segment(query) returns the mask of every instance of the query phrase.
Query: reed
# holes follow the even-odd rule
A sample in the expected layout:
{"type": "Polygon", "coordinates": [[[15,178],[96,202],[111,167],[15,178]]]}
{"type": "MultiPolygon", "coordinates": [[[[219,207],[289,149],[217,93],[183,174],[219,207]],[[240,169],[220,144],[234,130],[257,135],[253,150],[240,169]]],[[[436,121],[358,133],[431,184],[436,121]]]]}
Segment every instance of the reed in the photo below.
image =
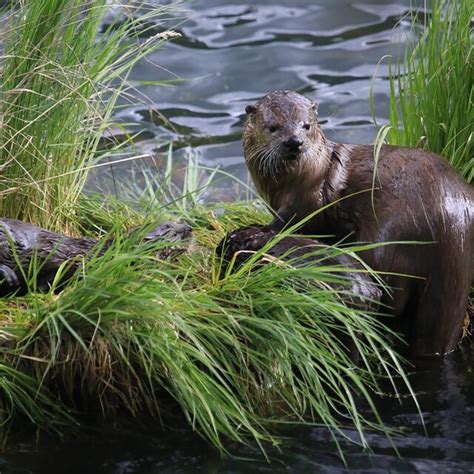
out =
{"type": "Polygon", "coordinates": [[[49,0],[39,2],[22,1],[19,6],[13,3],[3,35],[4,53],[2,60],[0,150],[1,173],[0,182],[0,215],[30,221],[54,230],[74,232],[76,204],[81,194],[88,171],[97,158],[97,145],[101,136],[110,123],[111,115],[118,98],[128,95],[127,75],[135,63],[161,46],[167,35],[159,35],[145,41],[140,39],[157,19],[163,18],[167,13],[166,8],[152,8],[142,4],[137,18],[133,6],[123,10],[124,17],[100,31],[108,3],[104,0],[81,1],[49,0]]]}
{"type": "Polygon", "coordinates": [[[471,183],[474,178],[474,139],[473,134],[474,112],[473,106],[474,96],[474,62],[472,38],[472,19],[474,15],[474,3],[469,0],[434,0],[430,2],[431,8],[425,13],[412,13],[412,28],[402,60],[390,68],[390,129],[387,136],[389,143],[408,146],[419,146],[446,157],[457,170],[471,183]]]}

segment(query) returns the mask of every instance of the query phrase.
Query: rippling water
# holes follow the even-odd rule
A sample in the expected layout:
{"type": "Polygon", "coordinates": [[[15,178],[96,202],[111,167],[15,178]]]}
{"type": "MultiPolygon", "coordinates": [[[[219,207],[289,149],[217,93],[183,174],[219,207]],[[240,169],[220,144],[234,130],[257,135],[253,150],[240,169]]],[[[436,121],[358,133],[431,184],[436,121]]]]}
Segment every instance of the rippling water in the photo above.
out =
{"type": "MultiPolygon", "coordinates": [[[[372,142],[377,132],[369,108],[369,96],[372,85],[374,93],[375,114],[381,124],[386,120],[388,109],[387,59],[383,60],[373,81],[378,64],[385,55],[397,55],[403,37],[409,32],[410,22],[401,20],[409,10],[409,0],[372,0],[360,1],[338,0],[254,1],[195,0],[184,5],[189,9],[188,16],[177,29],[184,35],[180,40],[171,42],[137,67],[131,77],[137,87],[138,95],[146,96],[150,106],[128,106],[119,112],[120,119],[152,138],[139,143],[139,152],[156,152],[162,142],[173,141],[175,150],[174,158],[181,163],[193,158],[205,165],[221,167],[240,179],[247,180],[240,140],[245,106],[273,89],[296,89],[319,102],[319,115],[326,133],[331,139],[356,143],[372,142]],[[157,87],[143,81],[179,81],[175,86],[157,87]]],[[[129,171],[129,166],[121,166],[122,173],[129,171]]]]}
{"type": "MultiPolygon", "coordinates": [[[[240,136],[245,106],[271,89],[295,89],[320,102],[319,114],[326,132],[333,140],[360,143],[373,141],[376,131],[369,109],[369,92],[377,64],[384,55],[397,53],[400,34],[409,32],[409,24],[400,20],[408,11],[409,1],[366,0],[362,1],[338,0],[232,1],[196,0],[188,5],[190,18],[178,27],[184,37],[162,49],[153,57],[139,63],[132,76],[137,88],[160,113],[149,107],[124,107],[117,115],[133,129],[145,131],[137,148],[143,152],[158,150],[163,141],[173,140],[176,160],[198,159],[204,164],[220,166],[243,180],[247,179],[243,162],[240,136]],[[172,80],[179,80],[172,88],[147,85],[143,81],[172,80]]],[[[82,440],[48,445],[36,450],[31,444],[19,445],[0,456],[0,474],[46,473],[151,474],[158,473],[345,472],[345,468],[326,430],[306,427],[290,431],[291,437],[280,453],[271,453],[270,464],[250,448],[233,447],[233,454],[253,460],[224,459],[190,431],[169,431],[161,435],[124,433],[92,441],[82,440]]],[[[364,453],[355,446],[345,446],[350,472],[392,472],[457,473],[474,472],[474,348],[472,344],[445,358],[428,358],[418,362],[411,378],[424,414],[428,436],[424,432],[415,408],[406,399],[401,406],[393,397],[380,401],[380,409],[388,425],[402,430],[404,434],[396,438],[401,457],[397,457],[383,436],[373,434],[369,437],[375,453],[364,453]]],[[[383,124],[388,110],[387,63],[383,61],[373,84],[377,119],[383,124]]],[[[120,169],[126,179],[132,170],[124,165],[120,169]]]]}

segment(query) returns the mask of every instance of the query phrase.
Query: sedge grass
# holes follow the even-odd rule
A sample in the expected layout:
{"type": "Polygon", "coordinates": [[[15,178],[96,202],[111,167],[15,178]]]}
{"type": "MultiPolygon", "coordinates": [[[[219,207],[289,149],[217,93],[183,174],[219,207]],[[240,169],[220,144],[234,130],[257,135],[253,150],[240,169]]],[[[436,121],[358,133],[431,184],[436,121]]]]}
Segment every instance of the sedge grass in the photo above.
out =
{"type": "Polygon", "coordinates": [[[412,13],[412,31],[401,62],[390,68],[390,128],[387,136],[389,143],[414,147],[419,146],[446,157],[457,170],[471,183],[474,178],[474,139],[473,135],[474,115],[474,67],[472,18],[474,17],[474,3],[470,0],[434,0],[430,3],[431,9],[423,16],[412,13]]]}
{"type": "Polygon", "coordinates": [[[75,204],[80,197],[88,171],[96,156],[98,142],[104,131],[110,124],[111,113],[119,97],[127,94],[126,78],[135,63],[160,46],[168,35],[159,35],[144,41],[139,38],[168,12],[164,7],[154,8],[141,4],[139,20],[134,15],[134,6],[123,9],[126,14],[118,24],[112,24],[100,32],[103,19],[108,7],[106,0],[82,1],[47,0],[34,2],[25,1],[12,7],[3,35],[4,53],[2,58],[0,152],[2,167],[0,182],[0,215],[29,221],[53,230],[73,232],[75,221],[75,204]]]}
{"type": "MultiPolygon", "coordinates": [[[[342,427],[356,427],[362,447],[368,447],[366,429],[380,429],[389,434],[376,410],[373,394],[383,391],[380,384],[388,378],[408,391],[399,361],[387,342],[387,330],[378,316],[348,307],[342,302],[347,282],[340,276],[342,268],[325,265],[297,268],[290,264],[271,264],[254,272],[255,261],[250,261],[234,273],[218,278],[218,260],[211,251],[229,227],[226,213],[218,218],[208,207],[197,207],[186,215],[201,223],[196,232],[194,250],[175,261],[161,262],[153,256],[162,243],[150,248],[139,244],[137,236],[117,240],[103,257],[84,262],[84,271],[60,293],[6,299],[1,303],[4,308],[20,304],[19,315],[4,322],[2,331],[9,343],[1,345],[0,356],[4,364],[34,380],[34,392],[15,391],[16,409],[38,427],[65,431],[65,412],[79,420],[81,412],[95,410],[111,416],[120,407],[135,415],[151,412],[166,425],[167,420],[160,393],[166,392],[194,429],[220,449],[225,450],[227,439],[243,442],[278,444],[277,427],[290,423],[317,423],[327,426],[338,440],[345,436],[342,427]],[[336,334],[347,334],[356,341],[362,362],[360,367],[354,366],[342,341],[336,334]],[[362,399],[372,409],[372,416],[362,415],[358,407],[362,399]],[[330,289],[329,282],[341,282],[341,291],[330,289]],[[44,403],[35,405],[36,397],[41,397],[44,403]]],[[[247,224],[269,216],[250,214],[248,204],[230,205],[229,214],[247,224]]],[[[7,404],[3,416],[4,426],[14,426],[7,404]]]]}

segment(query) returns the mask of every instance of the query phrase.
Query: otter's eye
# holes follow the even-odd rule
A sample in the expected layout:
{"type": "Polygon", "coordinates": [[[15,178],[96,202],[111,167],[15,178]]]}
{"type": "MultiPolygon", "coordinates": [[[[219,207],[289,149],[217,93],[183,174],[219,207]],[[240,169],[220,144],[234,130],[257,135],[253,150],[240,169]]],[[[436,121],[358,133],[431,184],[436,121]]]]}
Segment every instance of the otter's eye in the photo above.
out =
{"type": "Polygon", "coordinates": [[[307,122],[303,124],[303,128],[306,130],[309,130],[310,128],[310,123],[307,123],[307,122]]]}
{"type": "Polygon", "coordinates": [[[273,133],[280,129],[280,126],[276,124],[273,124],[268,127],[268,128],[271,134],[272,133],[273,133]]]}

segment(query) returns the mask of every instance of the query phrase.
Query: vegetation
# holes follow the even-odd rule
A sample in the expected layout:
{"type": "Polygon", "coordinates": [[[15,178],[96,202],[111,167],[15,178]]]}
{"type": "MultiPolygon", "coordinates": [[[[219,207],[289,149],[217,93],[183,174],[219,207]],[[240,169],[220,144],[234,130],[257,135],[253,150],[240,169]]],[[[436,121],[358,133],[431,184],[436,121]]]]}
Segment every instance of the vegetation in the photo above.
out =
{"type": "MultiPolygon", "coordinates": [[[[142,208],[136,198],[133,206],[80,195],[87,173],[98,157],[98,141],[119,96],[127,93],[126,78],[131,66],[163,41],[139,41],[139,32],[164,11],[141,7],[140,22],[131,15],[97,35],[106,3],[99,0],[87,2],[50,0],[41,2],[21,2],[21,11],[12,13],[3,66],[1,147],[2,163],[0,215],[24,219],[55,230],[118,236],[104,256],[85,259],[83,269],[63,291],[7,298],[0,300],[0,431],[4,436],[27,419],[33,427],[62,432],[78,426],[84,413],[98,412],[108,416],[124,410],[132,414],[150,413],[166,422],[167,400],[187,418],[191,426],[222,450],[226,439],[278,443],[274,428],[287,423],[323,423],[338,439],[346,437],[342,428],[350,424],[358,430],[361,446],[368,447],[365,428],[385,429],[376,409],[374,398],[388,379],[396,392],[398,383],[410,392],[409,385],[387,338],[393,338],[379,317],[344,305],[350,283],[341,276],[341,268],[324,264],[296,269],[294,264],[270,264],[256,270],[256,262],[265,248],[236,272],[220,276],[219,260],[213,250],[226,231],[247,224],[268,221],[268,216],[250,203],[201,207],[195,198],[200,186],[196,167],[189,167],[182,199],[164,182],[157,193],[150,191],[142,208]],[[167,262],[156,257],[163,243],[145,247],[137,235],[119,239],[120,228],[150,224],[164,218],[187,218],[196,230],[192,251],[167,262]],[[350,359],[342,335],[348,335],[357,345],[362,363],[356,367],[350,359]],[[372,418],[364,417],[358,409],[360,401],[372,408],[372,418]],[[337,282],[341,290],[334,290],[327,282],[337,282]]],[[[358,252],[358,247],[334,250],[334,252],[358,252]]],[[[34,281],[38,269],[32,266],[29,277],[34,281]]]]}
{"type": "Polygon", "coordinates": [[[408,146],[421,146],[446,157],[470,183],[474,180],[474,139],[473,134],[474,112],[474,59],[472,37],[473,33],[471,21],[474,16],[474,3],[469,0],[432,0],[430,12],[423,15],[412,13],[412,35],[407,44],[404,59],[391,67],[390,74],[391,95],[390,126],[387,136],[389,143],[408,146]]]}
{"type": "Polygon", "coordinates": [[[127,95],[125,79],[133,65],[146,55],[160,47],[167,35],[162,35],[143,42],[140,38],[155,22],[166,14],[167,10],[141,6],[139,19],[134,18],[132,6],[123,10],[123,18],[107,27],[98,35],[109,4],[106,0],[83,1],[48,0],[39,2],[20,1],[20,8],[13,7],[5,24],[9,26],[3,36],[4,50],[0,107],[2,121],[0,129],[0,160],[2,167],[0,182],[0,215],[34,222],[55,230],[75,232],[75,205],[80,197],[88,170],[97,158],[96,152],[100,137],[110,124],[110,116],[118,97],[127,95]]]}
{"type": "MultiPolygon", "coordinates": [[[[272,434],[278,425],[293,422],[321,423],[344,437],[343,426],[353,426],[359,431],[361,446],[368,446],[364,428],[384,429],[373,400],[374,392],[382,392],[381,383],[387,378],[404,384],[400,362],[387,343],[387,330],[379,318],[348,307],[343,302],[348,282],[341,277],[341,268],[325,265],[321,254],[321,265],[296,269],[293,265],[272,264],[255,271],[255,260],[233,273],[218,279],[219,265],[212,251],[228,227],[255,221],[255,213],[247,204],[230,205],[219,219],[209,207],[196,207],[186,216],[197,228],[193,251],[167,263],[153,256],[164,243],[146,249],[136,237],[116,241],[103,257],[86,261],[84,271],[62,292],[5,299],[0,302],[2,314],[1,365],[7,375],[2,385],[1,410],[3,431],[27,418],[39,427],[61,431],[79,421],[81,413],[98,411],[107,416],[123,409],[133,414],[153,413],[167,423],[163,392],[168,393],[195,429],[220,448],[225,449],[224,439],[278,442],[272,434]],[[341,337],[344,333],[356,341],[361,357],[361,366],[355,368],[341,337]],[[362,400],[373,409],[374,418],[368,419],[361,415],[357,407],[362,400]],[[327,282],[341,282],[341,291],[332,290],[327,282]]],[[[111,228],[123,221],[124,206],[107,213],[93,200],[83,205],[89,223],[115,214],[117,222],[109,221],[111,228]]],[[[256,220],[267,220],[267,215],[259,213],[256,220]]]]}

